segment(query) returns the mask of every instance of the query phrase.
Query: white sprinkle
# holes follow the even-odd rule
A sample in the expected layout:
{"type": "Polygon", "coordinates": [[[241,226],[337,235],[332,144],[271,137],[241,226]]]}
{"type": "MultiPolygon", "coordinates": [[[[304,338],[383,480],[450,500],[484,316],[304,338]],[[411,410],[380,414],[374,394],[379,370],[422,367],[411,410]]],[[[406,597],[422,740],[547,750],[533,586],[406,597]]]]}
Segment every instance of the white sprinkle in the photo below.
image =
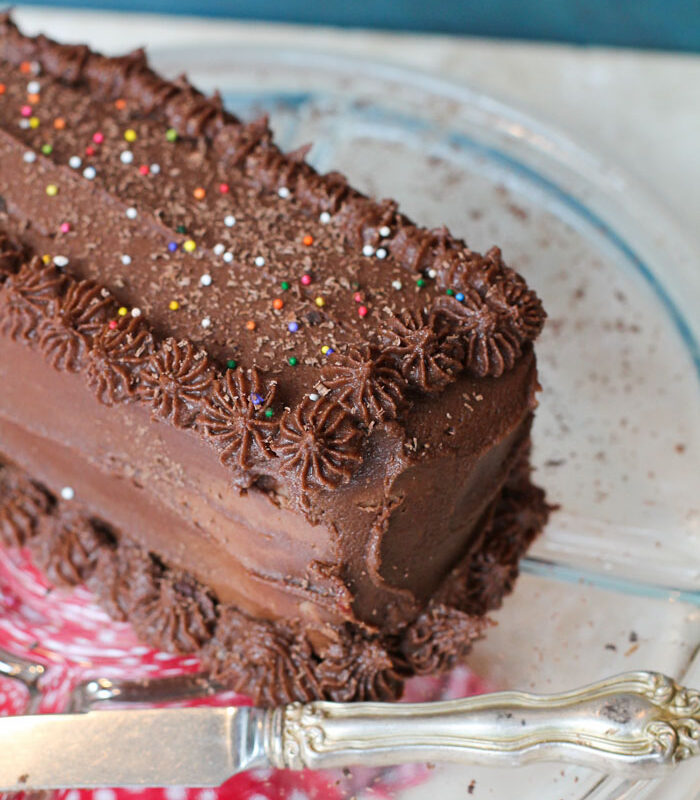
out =
{"type": "Polygon", "coordinates": [[[325,211],[320,214],[319,219],[322,224],[328,224],[331,220],[331,216],[329,212],[325,211]]]}
{"type": "Polygon", "coordinates": [[[285,199],[289,197],[290,195],[290,191],[288,187],[284,186],[278,189],[278,196],[281,198],[285,199]]]}
{"type": "Polygon", "coordinates": [[[63,499],[68,501],[73,500],[75,496],[75,492],[73,488],[69,486],[61,488],[60,494],[63,499]]]}
{"type": "Polygon", "coordinates": [[[89,166],[84,169],[82,174],[86,179],[91,180],[95,178],[97,173],[95,167],[89,166]]]}
{"type": "Polygon", "coordinates": [[[121,257],[121,263],[126,266],[130,265],[132,262],[132,258],[127,254],[123,254],[121,257]]]}
{"type": "Polygon", "coordinates": [[[134,317],[140,317],[142,312],[140,308],[136,307],[131,310],[131,316],[134,317]]]}
{"type": "Polygon", "coordinates": [[[387,250],[384,248],[378,248],[376,252],[376,255],[378,259],[385,259],[387,255],[387,250]]]}
{"type": "Polygon", "coordinates": [[[29,120],[25,118],[24,118],[19,121],[19,127],[22,129],[28,129],[30,126],[29,120]]]}
{"type": "Polygon", "coordinates": [[[318,399],[319,401],[319,395],[316,393],[311,393],[309,394],[309,398],[312,402],[316,402],[318,399]]]}
{"type": "Polygon", "coordinates": [[[265,258],[261,256],[257,256],[254,261],[255,265],[258,267],[263,267],[265,264],[265,258]]]}
{"type": "Polygon", "coordinates": [[[213,248],[213,252],[218,256],[220,256],[224,254],[225,250],[225,246],[221,243],[217,243],[213,248]]]}
{"type": "Polygon", "coordinates": [[[161,169],[159,164],[155,163],[150,165],[150,172],[155,175],[160,173],[161,169]]]}
{"type": "Polygon", "coordinates": [[[138,214],[137,209],[134,207],[130,207],[128,208],[127,208],[125,213],[127,218],[132,220],[137,218],[138,214]]]}
{"type": "Polygon", "coordinates": [[[131,164],[134,159],[133,153],[129,150],[121,151],[120,159],[123,164],[131,164]]]}
{"type": "Polygon", "coordinates": [[[385,225],[380,228],[379,231],[380,236],[384,237],[388,237],[391,233],[391,231],[389,227],[385,225]]]}
{"type": "Polygon", "coordinates": [[[30,164],[35,162],[37,157],[33,151],[26,151],[23,155],[24,162],[30,164]]]}
{"type": "Polygon", "coordinates": [[[437,271],[433,268],[432,268],[428,270],[427,274],[429,278],[434,279],[437,277],[437,271]]]}
{"type": "Polygon", "coordinates": [[[399,279],[392,281],[392,287],[397,290],[401,290],[402,288],[402,283],[399,279]]]}
{"type": "Polygon", "coordinates": [[[234,216],[232,215],[227,215],[224,219],[224,224],[228,227],[232,227],[236,224],[236,220],[234,216]]]}
{"type": "Polygon", "coordinates": [[[201,326],[206,329],[210,327],[211,325],[211,319],[207,317],[201,321],[201,326]]]}
{"type": "Polygon", "coordinates": [[[200,281],[201,285],[205,286],[209,286],[212,282],[212,278],[210,274],[205,273],[201,276],[200,281]]]}
{"type": "Polygon", "coordinates": [[[79,169],[82,164],[82,159],[75,155],[71,156],[68,162],[69,166],[74,169],[79,169]]]}
{"type": "Polygon", "coordinates": [[[362,254],[367,257],[371,257],[375,254],[375,250],[374,249],[370,244],[366,244],[362,249],[362,254]]]}
{"type": "Polygon", "coordinates": [[[229,251],[224,253],[223,258],[224,262],[229,263],[233,262],[234,258],[234,257],[233,253],[229,251]]]}
{"type": "Polygon", "coordinates": [[[40,93],[41,87],[38,81],[30,81],[27,86],[27,94],[36,94],[40,93]]]}
{"type": "Polygon", "coordinates": [[[67,266],[69,262],[69,260],[66,256],[58,255],[53,258],[53,262],[55,266],[59,268],[63,268],[67,266]]]}

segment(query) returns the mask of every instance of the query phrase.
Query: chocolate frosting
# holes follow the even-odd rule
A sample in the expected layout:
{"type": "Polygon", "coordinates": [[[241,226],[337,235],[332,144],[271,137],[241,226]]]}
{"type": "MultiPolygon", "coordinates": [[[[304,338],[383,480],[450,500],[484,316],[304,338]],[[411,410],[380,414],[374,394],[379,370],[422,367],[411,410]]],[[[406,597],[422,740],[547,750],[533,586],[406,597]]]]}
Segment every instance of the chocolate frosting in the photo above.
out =
{"type": "Polygon", "coordinates": [[[0,526],[5,546],[27,545],[51,581],[62,587],[85,583],[114,618],[130,621],[141,638],[169,652],[198,654],[214,679],[266,706],[320,698],[338,701],[399,699],[405,680],[413,674],[435,674],[461,663],[490,623],[484,613],[499,606],[504,595],[510,591],[520,555],[545,522],[549,510],[542,492],[530,483],[526,454],[486,516],[480,534],[488,544],[483,556],[491,562],[488,570],[470,558],[453,571],[425,610],[398,635],[370,634],[351,623],[336,627],[332,639],[316,642],[308,628],[296,621],[272,622],[245,614],[232,605],[220,604],[214,595],[184,571],[172,568],[129,540],[128,536],[85,514],[79,507],[56,498],[44,487],[35,485],[18,467],[0,461],[0,522],[23,509],[23,537],[6,537],[4,526],[0,526]]]}

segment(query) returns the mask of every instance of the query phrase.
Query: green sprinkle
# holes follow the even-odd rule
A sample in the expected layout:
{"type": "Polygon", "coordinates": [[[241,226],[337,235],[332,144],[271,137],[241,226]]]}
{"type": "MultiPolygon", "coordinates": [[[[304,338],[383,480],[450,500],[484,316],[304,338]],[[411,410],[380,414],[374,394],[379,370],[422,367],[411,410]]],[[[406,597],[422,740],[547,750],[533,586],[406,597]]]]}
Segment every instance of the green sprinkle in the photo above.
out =
{"type": "Polygon", "coordinates": [[[447,289],[446,292],[447,295],[450,296],[454,296],[454,290],[450,289],[447,289]]]}
{"type": "Polygon", "coordinates": [[[169,128],[166,132],[166,137],[167,141],[171,142],[175,142],[178,138],[178,136],[177,131],[173,128],[169,128]]]}
{"type": "Polygon", "coordinates": [[[275,412],[272,408],[267,408],[264,413],[265,417],[269,419],[269,418],[273,417],[275,412]]]}
{"type": "Polygon", "coordinates": [[[290,356],[288,360],[289,365],[294,366],[298,365],[298,358],[294,356],[290,356]]]}
{"type": "Polygon", "coordinates": [[[416,282],[417,287],[421,288],[425,286],[426,285],[426,281],[422,278],[419,278],[416,282]]]}
{"type": "Polygon", "coordinates": [[[180,234],[185,234],[187,231],[185,226],[183,225],[180,225],[176,226],[176,232],[180,234]]]}
{"type": "Polygon", "coordinates": [[[290,286],[290,283],[287,281],[282,281],[280,285],[281,285],[281,289],[285,291],[289,290],[290,286]]]}
{"type": "Polygon", "coordinates": [[[237,368],[237,363],[234,359],[230,359],[226,361],[227,367],[227,368],[232,370],[237,368]]]}
{"type": "Polygon", "coordinates": [[[41,148],[42,153],[47,156],[51,154],[53,150],[52,145],[48,144],[44,144],[41,148]]]}

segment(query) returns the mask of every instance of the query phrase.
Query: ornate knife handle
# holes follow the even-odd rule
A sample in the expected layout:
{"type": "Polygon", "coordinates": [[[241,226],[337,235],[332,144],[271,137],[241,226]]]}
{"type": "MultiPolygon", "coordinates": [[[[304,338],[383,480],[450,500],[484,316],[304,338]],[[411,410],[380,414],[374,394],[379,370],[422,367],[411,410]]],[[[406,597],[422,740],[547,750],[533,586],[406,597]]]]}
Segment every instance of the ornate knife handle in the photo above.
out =
{"type": "Polygon", "coordinates": [[[654,774],[700,752],[700,692],[682,687],[663,674],[632,671],[568,693],[547,696],[516,692],[503,692],[437,703],[405,704],[312,702],[306,705],[296,703],[268,712],[265,723],[265,745],[273,766],[292,769],[341,767],[356,764],[380,766],[419,761],[445,761],[490,765],[520,765],[535,761],[569,761],[605,771],[630,771],[636,776],[654,774]]]}

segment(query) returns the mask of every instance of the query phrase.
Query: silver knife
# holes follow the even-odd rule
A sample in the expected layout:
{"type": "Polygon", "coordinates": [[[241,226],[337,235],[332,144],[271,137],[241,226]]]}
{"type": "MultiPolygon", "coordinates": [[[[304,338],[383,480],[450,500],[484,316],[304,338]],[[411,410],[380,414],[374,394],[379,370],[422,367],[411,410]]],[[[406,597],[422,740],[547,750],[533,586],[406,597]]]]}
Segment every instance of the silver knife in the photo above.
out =
{"type": "Polygon", "coordinates": [[[638,777],[651,777],[700,752],[700,692],[682,687],[660,673],[630,672],[558,696],[503,692],[441,702],[414,704],[312,702],[271,709],[220,707],[110,710],[68,714],[15,716],[0,719],[0,791],[135,786],[218,786],[235,773],[259,767],[299,769],[338,768],[357,764],[379,766],[421,761],[516,766],[535,761],[562,761],[589,766],[606,772],[623,771],[638,777]]]}

